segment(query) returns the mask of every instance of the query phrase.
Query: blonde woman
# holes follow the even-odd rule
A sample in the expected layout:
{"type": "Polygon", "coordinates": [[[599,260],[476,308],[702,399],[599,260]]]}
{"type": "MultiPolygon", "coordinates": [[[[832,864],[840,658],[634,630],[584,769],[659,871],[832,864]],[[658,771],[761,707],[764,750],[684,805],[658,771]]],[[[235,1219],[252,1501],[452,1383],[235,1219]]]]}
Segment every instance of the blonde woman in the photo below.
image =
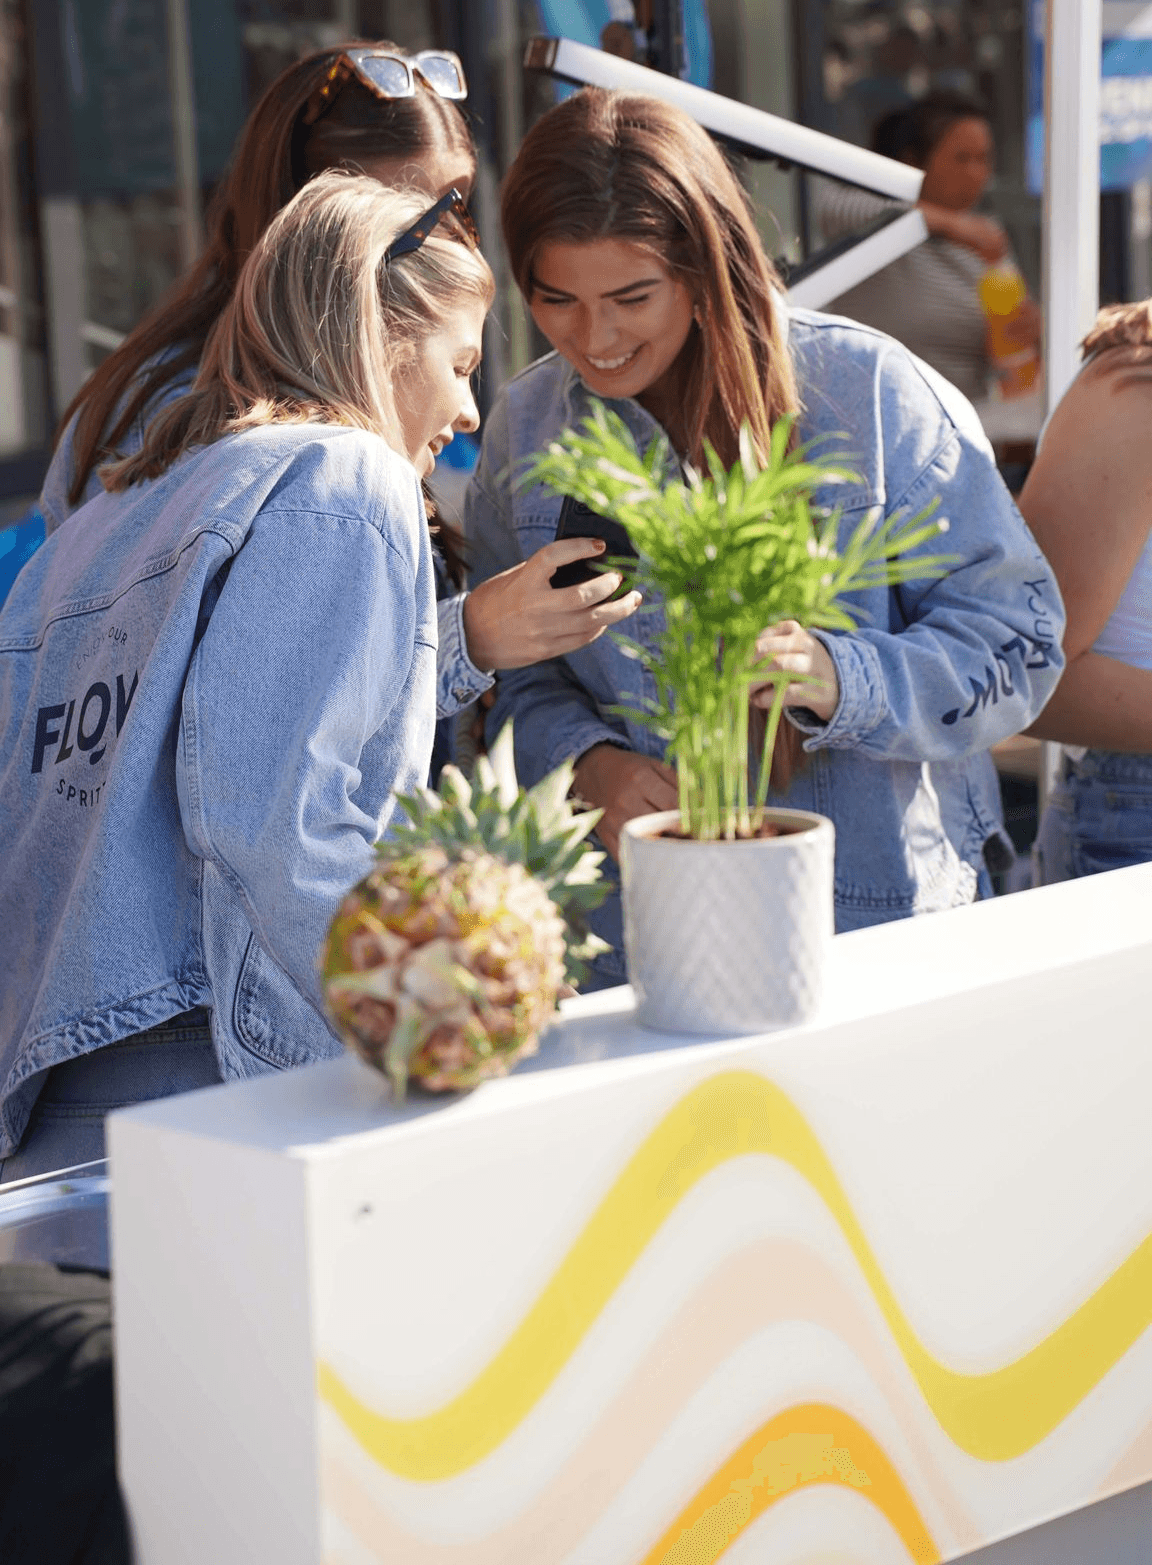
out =
{"type": "Polygon", "coordinates": [[[426,778],[435,715],[436,617],[433,565],[420,481],[455,430],[477,425],[470,386],[493,285],[459,196],[402,195],[368,178],[325,173],[303,188],[259,238],[206,345],[194,386],[155,418],[136,454],[104,470],[105,490],[64,521],[20,575],[0,617],[0,972],[0,1181],[102,1156],[104,1113],[117,1105],[320,1059],[339,1049],[323,1018],[314,965],[317,946],[341,894],[366,871],[396,794],[426,778]]]}
{"type": "MultiPolygon", "coordinates": [[[[419,187],[431,202],[455,188],[467,199],[476,177],[476,154],[462,109],[467,90],[460,61],[450,52],[433,50],[410,55],[387,41],[323,50],[293,64],[269,87],[244,126],[227,173],[207,214],[207,243],[202,257],[87,380],[68,409],[39,502],[49,534],[82,503],[100,492],[99,467],[113,457],[133,455],[157,411],[187,391],[198,370],[209,332],[231,299],[244,260],[275,215],[317,172],[337,168],[370,175],[386,185],[419,187]]],[[[550,590],[550,576],[557,568],[595,553],[600,545],[581,539],[558,543],[527,568],[511,571],[466,594],[461,539],[439,518],[434,525],[438,597],[438,742],[433,771],[449,756],[455,716],[493,684],[493,671],[561,654],[586,643],[635,608],[636,597],[610,604],[613,583],[606,577],[562,596],[550,590]]]]}

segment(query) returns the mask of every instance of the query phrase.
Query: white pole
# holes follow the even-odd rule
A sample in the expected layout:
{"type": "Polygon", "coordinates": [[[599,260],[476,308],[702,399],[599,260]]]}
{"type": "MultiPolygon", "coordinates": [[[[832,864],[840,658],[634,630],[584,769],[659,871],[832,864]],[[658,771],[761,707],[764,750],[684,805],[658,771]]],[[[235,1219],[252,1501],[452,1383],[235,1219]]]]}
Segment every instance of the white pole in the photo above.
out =
{"type": "MultiPolygon", "coordinates": [[[[1099,295],[1099,145],[1102,9],[1101,0],[1047,0],[1045,68],[1045,171],[1043,217],[1043,276],[1046,403],[1051,412],[1078,371],[1080,342],[1096,317],[1099,295]]],[[[1040,782],[1041,809],[1055,780],[1061,750],[1055,743],[1043,745],[1040,782]]]]}
{"type": "Polygon", "coordinates": [[[1102,0],[1047,0],[1045,95],[1045,170],[1043,238],[1046,386],[1048,409],[1052,409],[1076,374],[1079,362],[1078,344],[1092,324],[1098,309],[1099,183],[1099,127],[1102,0]]]}

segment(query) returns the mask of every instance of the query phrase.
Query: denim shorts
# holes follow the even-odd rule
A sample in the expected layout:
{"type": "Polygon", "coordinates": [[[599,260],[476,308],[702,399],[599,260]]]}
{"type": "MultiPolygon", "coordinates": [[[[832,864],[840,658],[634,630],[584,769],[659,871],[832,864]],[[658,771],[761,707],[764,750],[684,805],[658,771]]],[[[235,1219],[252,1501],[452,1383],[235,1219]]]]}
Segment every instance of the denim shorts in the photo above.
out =
{"type": "Polygon", "coordinates": [[[1152,756],[1088,750],[1080,760],[1064,752],[1056,785],[1045,807],[1034,848],[1035,884],[1043,885],[1152,861],[1152,756]]]}
{"type": "Polygon", "coordinates": [[[104,1118],[114,1109],[218,1083],[222,1080],[211,1038],[209,1012],[201,1008],[173,1017],[169,1021],[56,1066],[48,1072],[18,1149],[0,1163],[0,1184],[105,1158],[104,1118]]]}

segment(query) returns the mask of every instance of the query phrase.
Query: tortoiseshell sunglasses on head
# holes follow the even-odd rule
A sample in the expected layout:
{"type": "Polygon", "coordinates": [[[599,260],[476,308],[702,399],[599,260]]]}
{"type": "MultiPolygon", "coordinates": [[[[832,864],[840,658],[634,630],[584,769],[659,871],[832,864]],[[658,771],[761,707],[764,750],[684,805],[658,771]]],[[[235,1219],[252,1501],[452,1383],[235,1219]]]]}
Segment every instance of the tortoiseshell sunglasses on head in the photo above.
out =
{"type": "Polygon", "coordinates": [[[451,237],[464,243],[471,249],[480,249],[480,236],[460,191],[453,187],[424,213],[387,248],[384,258],[386,264],[419,248],[439,224],[446,219],[452,219],[449,229],[451,237]]]}
{"type": "Polygon", "coordinates": [[[417,78],[440,97],[453,101],[463,101],[467,96],[467,86],[460,58],[449,50],[425,50],[410,56],[394,51],[364,47],[348,49],[337,57],[320,87],[313,94],[304,111],[303,124],[312,124],[331,106],[345,82],[354,77],[381,99],[390,100],[413,97],[417,89],[417,78]]]}

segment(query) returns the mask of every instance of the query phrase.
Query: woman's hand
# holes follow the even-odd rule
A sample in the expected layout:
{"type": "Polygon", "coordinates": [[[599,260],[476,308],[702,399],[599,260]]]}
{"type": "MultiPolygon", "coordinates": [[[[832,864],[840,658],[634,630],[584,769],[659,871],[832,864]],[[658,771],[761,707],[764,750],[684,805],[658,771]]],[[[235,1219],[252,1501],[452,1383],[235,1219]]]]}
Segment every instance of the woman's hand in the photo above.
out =
{"type": "Polygon", "coordinates": [[[573,792],[590,806],[602,809],[603,813],[596,827],[596,833],[613,859],[619,858],[619,834],[625,822],[640,815],[678,808],[679,800],[676,774],[673,769],[651,757],[646,757],[608,743],[592,746],[575,765],[573,792]]]}
{"type": "MultiPolygon", "coordinates": [[[[755,648],[767,674],[779,673],[806,676],[802,683],[789,683],[784,696],[784,705],[809,709],[822,721],[828,721],[838,707],[840,692],[835,666],[825,646],[794,621],[788,620],[761,631],[755,648]]],[[[750,688],[751,701],[758,707],[768,708],[772,706],[778,679],[770,677],[750,688]]]]}
{"type": "Polygon", "coordinates": [[[972,212],[958,211],[922,201],[919,206],[930,234],[945,238],[972,251],[991,266],[1009,254],[1010,246],[1005,230],[996,220],[972,212]]]}
{"type": "Polygon", "coordinates": [[[478,585],[465,598],[463,614],[468,653],[475,667],[486,670],[522,667],[574,651],[597,639],[605,630],[632,614],[642,601],[639,592],[633,591],[617,601],[608,601],[623,583],[620,573],[611,570],[575,586],[553,590],[549,579],[560,566],[604,553],[605,545],[601,539],[563,539],[541,548],[526,561],[478,585]]]}
{"type": "Polygon", "coordinates": [[[1019,351],[1039,345],[1041,341],[1043,320],[1041,307],[1033,300],[1027,297],[1004,323],[1003,329],[1006,340],[1019,351]]]}

